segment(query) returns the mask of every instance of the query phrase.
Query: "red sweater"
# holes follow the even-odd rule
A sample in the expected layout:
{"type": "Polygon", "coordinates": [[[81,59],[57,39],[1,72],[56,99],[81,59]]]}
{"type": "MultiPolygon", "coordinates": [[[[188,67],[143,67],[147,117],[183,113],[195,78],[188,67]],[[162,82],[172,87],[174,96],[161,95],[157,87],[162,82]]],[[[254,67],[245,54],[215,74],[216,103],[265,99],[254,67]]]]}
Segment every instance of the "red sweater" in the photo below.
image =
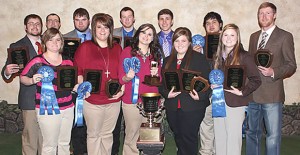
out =
{"type": "Polygon", "coordinates": [[[114,100],[108,100],[108,96],[106,95],[105,88],[105,83],[111,79],[118,79],[118,69],[120,57],[121,50],[122,50],[120,45],[116,44],[114,44],[112,49],[108,48],[102,48],[97,45],[91,41],[85,41],[85,42],[81,44],[75,53],[74,60],[74,65],[78,67],[78,75],[82,75],[84,77],[84,69],[102,70],[101,85],[100,92],[95,94],[93,93],[90,97],[86,99],[89,103],[94,104],[100,105],[101,104],[106,104],[113,103],[119,101],[120,101],[120,99],[114,100]],[[105,73],[107,70],[107,68],[110,73],[107,79],[107,75],[105,73]]]}
{"type": "MultiPolygon", "coordinates": [[[[150,75],[150,69],[151,67],[149,58],[148,56],[144,63],[144,61],[141,56],[137,55],[137,57],[140,61],[140,65],[141,65],[140,71],[135,75],[139,77],[139,86],[138,95],[145,93],[158,93],[158,87],[154,86],[150,86],[143,84],[145,75],[150,75]]],[[[122,101],[127,104],[132,104],[132,81],[126,82],[125,83],[122,79],[122,77],[126,75],[126,74],[123,67],[123,62],[125,58],[131,58],[131,47],[127,47],[122,51],[119,66],[119,80],[121,84],[125,84],[125,89],[124,94],[122,98],[122,101]]],[[[161,65],[158,65],[159,67],[158,73],[160,78],[161,69],[161,65]]],[[[141,99],[139,95],[138,102],[141,102],[141,99]]]]}

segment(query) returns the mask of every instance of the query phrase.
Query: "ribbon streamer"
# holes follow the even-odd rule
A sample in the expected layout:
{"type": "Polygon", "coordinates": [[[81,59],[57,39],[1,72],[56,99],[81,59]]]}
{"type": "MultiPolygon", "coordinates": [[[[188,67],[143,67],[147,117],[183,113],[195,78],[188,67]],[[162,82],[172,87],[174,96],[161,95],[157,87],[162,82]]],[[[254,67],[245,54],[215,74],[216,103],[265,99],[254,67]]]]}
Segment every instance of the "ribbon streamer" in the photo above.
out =
{"type": "MultiPolygon", "coordinates": [[[[126,74],[129,72],[130,68],[133,69],[134,72],[137,73],[140,71],[140,61],[137,57],[133,57],[131,58],[125,58],[123,63],[123,67],[126,74]]],[[[136,74],[132,80],[132,103],[135,104],[137,103],[138,99],[138,92],[139,82],[139,78],[136,74]]]]}
{"type": "Polygon", "coordinates": [[[224,73],[220,70],[215,69],[211,71],[209,75],[209,79],[211,84],[215,84],[218,85],[217,87],[213,88],[212,93],[212,117],[226,117],[226,113],[225,104],[226,104],[225,99],[223,87],[224,77],[224,73]]]}
{"type": "Polygon", "coordinates": [[[41,66],[37,72],[38,74],[42,74],[43,78],[41,80],[41,89],[40,108],[40,115],[45,115],[45,109],[47,109],[48,116],[49,115],[53,115],[53,109],[55,113],[56,114],[60,114],[60,112],[57,100],[53,86],[52,81],[54,78],[54,71],[51,67],[47,66],[41,66]]]}
{"type": "Polygon", "coordinates": [[[92,84],[90,82],[86,81],[82,83],[78,86],[77,91],[78,95],[76,99],[75,110],[75,115],[74,126],[79,126],[77,127],[83,126],[83,101],[86,94],[88,92],[90,93],[92,90],[92,84]]]}

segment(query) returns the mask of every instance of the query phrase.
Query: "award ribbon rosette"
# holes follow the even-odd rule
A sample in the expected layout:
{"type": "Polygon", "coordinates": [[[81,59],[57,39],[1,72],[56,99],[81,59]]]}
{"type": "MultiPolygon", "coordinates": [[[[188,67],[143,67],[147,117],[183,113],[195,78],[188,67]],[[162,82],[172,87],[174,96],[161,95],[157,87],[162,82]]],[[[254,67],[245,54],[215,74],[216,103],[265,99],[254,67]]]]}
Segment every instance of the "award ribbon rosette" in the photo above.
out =
{"type": "MultiPolygon", "coordinates": [[[[123,63],[123,67],[126,74],[129,72],[130,68],[132,68],[135,73],[138,73],[140,70],[140,61],[137,57],[133,57],[131,58],[125,58],[123,63]]],[[[132,80],[132,103],[137,103],[138,97],[139,80],[139,78],[136,74],[132,80]]]]}
{"type": "Polygon", "coordinates": [[[226,104],[224,94],[223,86],[224,78],[224,74],[221,70],[215,69],[211,71],[209,75],[209,80],[211,84],[215,84],[219,86],[214,88],[213,87],[212,94],[212,100],[211,98],[212,104],[212,117],[226,117],[226,113],[225,104],[226,104]]]}
{"type": "Polygon", "coordinates": [[[197,34],[193,36],[192,39],[192,44],[193,46],[198,45],[202,47],[203,49],[205,45],[205,39],[202,35],[198,34],[197,34]]]}
{"type": "Polygon", "coordinates": [[[90,82],[86,81],[85,81],[79,85],[77,89],[78,96],[77,96],[76,100],[75,111],[75,115],[74,126],[83,126],[83,101],[86,94],[88,92],[90,93],[92,90],[92,84],[90,82]]]}
{"type": "Polygon", "coordinates": [[[52,115],[54,109],[55,114],[60,114],[60,112],[57,100],[53,86],[52,81],[54,78],[54,71],[51,67],[47,66],[41,66],[37,72],[38,74],[42,74],[43,78],[41,80],[41,89],[40,106],[40,110],[39,114],[41,115],[45,115],[45,111],[47,108],[47,113],[48,115],[52,115]]]}

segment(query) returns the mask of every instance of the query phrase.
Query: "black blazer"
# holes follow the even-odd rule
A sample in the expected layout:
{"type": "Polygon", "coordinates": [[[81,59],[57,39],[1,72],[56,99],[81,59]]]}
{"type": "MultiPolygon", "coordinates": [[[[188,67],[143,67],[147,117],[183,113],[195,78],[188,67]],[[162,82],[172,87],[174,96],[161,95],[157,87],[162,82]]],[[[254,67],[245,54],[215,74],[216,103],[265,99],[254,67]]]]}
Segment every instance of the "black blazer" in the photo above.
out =
{"type": "MultiPolygon", "coordinates": [[[[25,110],[34,110],[35,108],[35,101],[36,85],[32,85],[28,86],[25,85],[20,83],[20,88],[18,98],[18,104],[20,109],[25,110]]],[[[30,59],[31,59],[37,55],[37,53],[34,48],[31,42],[27,36],[26,36],[15,43],[10,44],[10,48],[13,48],[22,46],[26,46],[28,47],[30,59]]],[[[13,74],[8,80],[4,75],[4,72],[6,68],[6,65],[8,65],[8,58],[1,72],[2,78],[6,81],[13,80],[11,79],[15,77],[13,74]]]]}
{"type": "MultiPolygon", "coordinates": [[[[164,78],[162,75],[162,84],[159,88],[159,91],[164,98],[166,99],[164,104],[167,110],[171,110],[173,111],[177,110],[177,107],[178,99],[180,99],[181,109],[184,111],[190,111],[197,110],[205,108],[210,104],[209,100],[209,96],[211,92],[211,91],[210,87],[206,92],[199,92],[198,94],[200,99],[196,101],[196,100],[192,99],[188,92],[183,92],[175,98],[167,99],[169,92],[165,87],[164,84],[164,78]]],[[[206,79],[208,79],[210,70],[210,67],[208,62],[205,57],[205,56],[200,53],[193,51],[191,51],[192,57],[191,55],[190,63],[189,67],[186,69],[193,71],[201,72],[201,76],[206,79]]],[[[184,68],[187,61],[187,54],[186,54],[182,61],[180,68],[182,69],[184,68]]],[[[177,62],[173,61],[169,68],[170,69],[176,69],[177,62]]],[[[164,59],[164,63],[162,68],[165,69],[165,65],[169,60],[170,56],[164,59]]]]}

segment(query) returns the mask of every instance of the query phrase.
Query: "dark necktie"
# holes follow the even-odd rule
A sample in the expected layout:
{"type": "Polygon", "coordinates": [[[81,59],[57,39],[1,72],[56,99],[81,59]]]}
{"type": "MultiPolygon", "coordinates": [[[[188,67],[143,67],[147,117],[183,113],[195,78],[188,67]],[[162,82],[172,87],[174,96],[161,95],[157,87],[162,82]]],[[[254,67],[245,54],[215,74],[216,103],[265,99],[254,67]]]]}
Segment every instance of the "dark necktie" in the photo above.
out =
{"type": "Polygon", "coordinates": [[[40,43],[38,42],[34,43],[37,45],[38,49],[37,54],[38,52],[38,55],[42,54],[42,48],[40,43]]]}
{"type": "Polygon", "coordinates": [[[264,48],[266,43],[266,39],[268,35],[266,32],[263,32],[262,35],[262,39],[258,47],[258,49],[263,49],[264,48]]]}
{"type": "Polygon", "coordinates": [[[85,42],[87,39],[86,38],[86,34],[82,34],[83,41],[81,42],[85,42]]]}

